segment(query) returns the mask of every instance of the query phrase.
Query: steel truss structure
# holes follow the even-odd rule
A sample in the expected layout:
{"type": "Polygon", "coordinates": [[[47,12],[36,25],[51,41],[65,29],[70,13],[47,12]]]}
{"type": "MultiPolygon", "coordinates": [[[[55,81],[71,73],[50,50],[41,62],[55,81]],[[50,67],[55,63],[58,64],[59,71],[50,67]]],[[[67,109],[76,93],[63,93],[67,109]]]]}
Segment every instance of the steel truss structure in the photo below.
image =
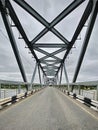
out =
{"type": "Polygon", "coordinates": [[[30,41],[27,36],[21,23],[17,16],[17,15],[12,5],[10,0],[0,0],[0,10],[3,21],[10,40],[15,56],[21,72],[24,82],[27,82],[25,71],[21,60],[17,46],[10,23],[8,17],[9,14],[15,26],[16,27],[21,35],[30,51],[36,60],[36,64],[34,72],[32,77],[31,84],[33,83],[37,67],[39,67],[38,68],[40,83],[41,85],[41,80],[40,69],[42,70],[43,74],[43,78],[45,79],[45,83],[55,83],[56,85],[58,78],[58,74],[61,69],[61,76],[60,74],[59,84],[61,84],[62,76],[62,72],[64,67],[64,71],[66,79],[69,87],[69,82],[66,68],[65,64],[65,60],[73,47],[81,31],[89,17],[91,17],[90,18],[83,44],[79,58],[75,72],[72,83],[73,82],[76,82],[77,78],[83,59],[85,55],[86,49],[88,45],[89,41],[96,18],[98,11],[98,0],[89,0],[87,5],[81,18],[79,22],[72,38],[71,41],[68,41],[55,27],[58,23],[66,17],[73,11],[78,7],[84,2],[87,0],[73,0],[73,2],[66,8],[51,22],[50,23],[45,19],[26,2],[27,1],[21,0],[12,0],[28,13],[37,20],[43,25],[44,25],[44,29],[35,37],[30,41]],[[62,41],[62,44],[56,43],[51,44],[49,43],[38,43],[36,44],[37,41],[45,35],[49,31],[53,33],[56,36],[62,41]],[[45,51],[45,48],[59,48],[59,49],[51,53],[45,51]],[[36,55],[35,50],[45,55],[44,57],[40,58],[36,55]],[[62,58],[56,56],[58,53],[65,51],[64,57],[62,58]],[[48,78],[48,76],[52,76],[53,77],[52,79],[48,78]],[[52,58],[51,60],[47,59],[51,57],[52,58]],[[55,66],[58,64],[59,64],[59,66],[55,66]],[[44,64],[44,66],[41,65],[44,64]]]}

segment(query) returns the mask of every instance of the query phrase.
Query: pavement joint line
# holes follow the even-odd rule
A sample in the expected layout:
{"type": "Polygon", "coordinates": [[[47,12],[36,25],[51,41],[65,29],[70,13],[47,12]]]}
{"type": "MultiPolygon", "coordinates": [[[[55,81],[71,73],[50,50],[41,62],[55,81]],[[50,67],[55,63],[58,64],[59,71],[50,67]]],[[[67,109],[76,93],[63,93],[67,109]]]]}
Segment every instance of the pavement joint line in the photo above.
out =
{"type": "Polygon", "coordinates": [[[59,90],[60,93],[65,96],[71,101],[75,103],[76,105],[89,114],[89,115],[98,120],[98,117],[97,117],[92,114],[87,110],[83,107],[77,103],[71,98],[69,97],[65,94],[59,90]]]}

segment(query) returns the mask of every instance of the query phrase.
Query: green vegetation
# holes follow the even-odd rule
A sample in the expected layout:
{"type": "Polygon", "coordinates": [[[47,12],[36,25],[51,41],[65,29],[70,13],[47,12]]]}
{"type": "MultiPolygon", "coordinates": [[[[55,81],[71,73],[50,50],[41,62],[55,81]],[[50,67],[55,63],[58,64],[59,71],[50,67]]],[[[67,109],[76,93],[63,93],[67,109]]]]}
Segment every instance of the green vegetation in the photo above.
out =
{"type": "MultiPolygon", "coordinates": [[[[83,90],[95,90],[96,88],[96,86],[92,86],[80,85],[80,88],[83,90]]],[[[55,85],[55,87],[66,88],[67,90],[67,85],[55,85]]],[[[74,89],[78,89],[79,87],[79,85],[74,85],[74,89]]],[[[71,85],[70,87],[72,87],[71,85]]]]}
{"type": "Polygon", "coordinates": [[[96,89],[96,86],[87,86],[83,85],[82,87],[81,85],[81,89],[86,90],[92,90],[96,89]]]}
{"type": "Polygon", "coordinates": [[[1,84],[1,88],[4,89],[16,89],[18,87],[15,85],[11,85],[1,84]]]}
{"type": "MultiPolygon", "coordinates": [[[[13,85],[5,84],[1,84],[1,89],[18,89],[19,87],[19,85],[13,85]]],[[[32,88],[37,88],[41,87],[40,84],[34,84],[33,83],[32,88]]],[[[25,89],[26,87],[26,85],[20,85],[21,89],[25,89]]]]}

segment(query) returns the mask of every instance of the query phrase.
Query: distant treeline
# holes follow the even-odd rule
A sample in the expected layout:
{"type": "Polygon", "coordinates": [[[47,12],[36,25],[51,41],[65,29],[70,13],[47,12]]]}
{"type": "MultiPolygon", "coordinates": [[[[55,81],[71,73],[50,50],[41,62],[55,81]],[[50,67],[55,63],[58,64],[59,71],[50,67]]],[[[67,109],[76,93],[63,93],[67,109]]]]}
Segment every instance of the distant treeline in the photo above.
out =
{"type": "MultiPolygon", "coordinates": [[[[80,87],[81,89],[86,90],[92,90],[96,88],[96,86],[92,86],[80,85],[80,87]]],[[[57,85],[54,87],[61,87],[62,89],[62,87],[67,89],[67,85],[57,85]]],[[[79,87],[78,85],[74,85],[74,89],[78,89],[79,87]]],[[[71,84],[70,88],[72,86],[71,84]]]]}
{"type": "MultiPolygon", "coordinates": [[[[1,84],[0,87],[1,85],[1,89],[18,89],[19,87],[19,85],[13,85],[5,84],[1,84]]],[[[33,84],[32,87],[40,87],[40,85],[38,84],[33,84]]],[[[25,89],[26,87],[26,85],[20,85],[21,89],[25,89]]]]}

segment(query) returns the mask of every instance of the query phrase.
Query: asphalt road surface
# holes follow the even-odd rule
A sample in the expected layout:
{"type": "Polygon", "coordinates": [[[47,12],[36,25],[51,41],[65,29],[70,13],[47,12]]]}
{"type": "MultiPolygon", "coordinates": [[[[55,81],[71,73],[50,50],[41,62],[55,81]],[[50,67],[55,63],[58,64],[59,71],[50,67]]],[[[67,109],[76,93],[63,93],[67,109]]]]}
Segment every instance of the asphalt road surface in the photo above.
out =
{"type": "Polygon", "coordinates": [[[98,130],[98,112],[94,112],[94,114],[87,109],[83,104],[79,103],[70,97],[69,97],[65,95],[55,88],[47,87],[39,92],[17,103],[4,110],[0,111],[0,130],[98,130]]]}

